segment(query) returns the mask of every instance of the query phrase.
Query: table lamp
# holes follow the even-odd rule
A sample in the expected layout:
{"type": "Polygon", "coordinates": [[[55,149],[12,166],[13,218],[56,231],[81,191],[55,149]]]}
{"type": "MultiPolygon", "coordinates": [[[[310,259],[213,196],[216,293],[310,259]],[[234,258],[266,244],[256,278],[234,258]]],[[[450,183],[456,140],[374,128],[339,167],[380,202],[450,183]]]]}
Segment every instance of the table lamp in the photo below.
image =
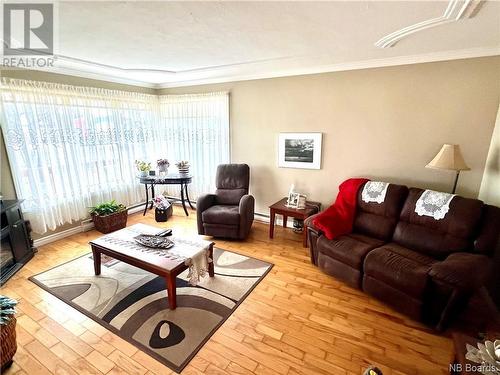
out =
{"type": "Polygon", "coordinates": [[[444,144],[440,150],[430,163],[426,164],[426,168],[441,169],[452,170],[456,171],[456,175],[453,187],[452,194],[454,194],[456,190],[458,180],[460,171],[465,170],[471,170],[466,164],[461,153],[459,145],[448,144],[444,144]]]}

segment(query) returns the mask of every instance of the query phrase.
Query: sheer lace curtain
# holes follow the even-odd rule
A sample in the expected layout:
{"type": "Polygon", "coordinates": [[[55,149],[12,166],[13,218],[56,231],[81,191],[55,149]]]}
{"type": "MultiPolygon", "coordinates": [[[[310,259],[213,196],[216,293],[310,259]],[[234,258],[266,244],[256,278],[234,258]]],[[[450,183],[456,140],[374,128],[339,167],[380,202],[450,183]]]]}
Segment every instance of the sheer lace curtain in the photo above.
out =
{"type": "MultiPolygon", "coordinates": [[[[227,93],[221,92],[190,95],[168,95],[159,97],[162,129],[164,133],[164,152],[170,160],[188,160],[191,166],[190,173],[194,176],[192,185],[190,187],[190,199],[196,199],[200,194],[213,191],[215,187],[215,176],[217,165],[224,163],[228,163],[230,158],[229,131],[229,98],[227,93]]],[[[177,194],[176,187],[171,186],[166,189],[169,195],[177,194]]]]}
{"type": "MultiPolygon", "coordinates": [[[[190,118],[177,118],[174,126],[165,116],[161,116],[160,106],[167,98],[143,94],[20,80],[2,79],[0,87],[2,110],[1,122],[17,195],[24,200],[23,209],[35,232],[43,233],[58,226],[87,218],[89,207],[103,201],[114,199],[126,205],[138,203],[144,200],[144,187],[137,182],[134,160],[139,159],[154,162],[160,157],[168,157],[191,160],[194,172],[206,168],[211,169],[194,178],[196,194],[210,184],[201,180],[211,173],[210,179],[214,179],[215,170],[212,163],[206,161],[216,159],[198,155],[214,153],[203,145],[203,136],[188,139],[181,134],[199,134],[197,130],[189,130],[190,126],[197,128],[190,118]],[[171,146],[171,142],[180,142],[185,141],[182,146],[171,146]],[[200,159],[205,167],[198,168],[200,159]]],[[[229,161],[229,151],[221,158],[215,160],[229,161]]],[[[199,112],[197,104],[188,113],[199,112]]],[[[210,110],[205,106],[200,115],[210,110]]],[[[226,128],[219,136],[229,133],[226,128]]]]}

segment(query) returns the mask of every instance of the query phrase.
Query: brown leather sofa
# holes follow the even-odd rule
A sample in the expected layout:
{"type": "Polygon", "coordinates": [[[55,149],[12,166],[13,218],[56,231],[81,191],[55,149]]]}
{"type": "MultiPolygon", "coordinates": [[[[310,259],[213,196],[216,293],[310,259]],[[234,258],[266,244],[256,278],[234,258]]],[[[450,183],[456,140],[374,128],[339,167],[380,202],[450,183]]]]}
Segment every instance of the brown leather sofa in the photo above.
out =
{"type": "MultiPolygon", "coordinates": [[[[311,261],[325,272],[343,281],[350,286],[360,289],[415,319],[433,326],[440,330],[444,329],[449,322],[466,304],[473,292],[490,282],[494,265],[494,254],[500,240],[500,208],[484,204],[482,201],[455,196],[451,202],[449,211],[443,219],[439,220],[426,216],[419,216],[415,211],[416,202],[424,190],[400,185],[389,184],[384,203],[367,203],[361,200],[362,187],[358,193],[357,208],[352,233],[329,241],[312,223],[315,216],[309,217],[306,221],[310,244],[311,261]]],[[[500,267],[496,264],[497,273],[500,267]]]]}
{"type": "Polygon", "coordinates": [[[255,202],[254,197],[248,194],[250,173],[249,165],[245,164],[224,164],[218,166],[216,176],[216,190],[215,194],[208,194],[200,196],[196,201],[198,234],[216,237],[238,239],[245,239],[249,234],[254,218],[254,210],[255,202]]]}

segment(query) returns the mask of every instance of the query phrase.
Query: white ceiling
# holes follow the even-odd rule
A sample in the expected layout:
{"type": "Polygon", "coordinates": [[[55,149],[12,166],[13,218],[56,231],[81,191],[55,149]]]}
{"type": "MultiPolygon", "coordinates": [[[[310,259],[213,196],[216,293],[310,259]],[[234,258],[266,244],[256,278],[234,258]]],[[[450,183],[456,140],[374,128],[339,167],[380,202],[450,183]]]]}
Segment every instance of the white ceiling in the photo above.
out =
{"type": "Polygon", "coordinates": [[[441,16],[448,5],[448,1],[406,1],[246,2],[180,2],[106,1],[102,2],[68,1],[59,3],[59,42],[57,72],[155,87],[164,87],[340,70],[500,54],[500,2],[490,0],[481,3],[475,16],[418,32],[403,39],[391,48],[377,48],[374,43],[386,35],[410,25],[441,16]]]}

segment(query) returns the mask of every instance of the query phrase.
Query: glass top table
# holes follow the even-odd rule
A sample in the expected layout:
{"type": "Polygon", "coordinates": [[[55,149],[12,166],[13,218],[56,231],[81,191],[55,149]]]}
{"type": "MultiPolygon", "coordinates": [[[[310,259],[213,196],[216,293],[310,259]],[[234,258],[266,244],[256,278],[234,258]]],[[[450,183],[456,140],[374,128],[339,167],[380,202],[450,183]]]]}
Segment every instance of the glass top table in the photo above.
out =
{"type": "Polygon", "coordinates": [[[188,191],[187,187],[192,181],[193,176],[190,174],[185,174],[174,173],[163,176],[157,176],[159,175],[138,176],[140,183],[145,185],[146,198],[146,202],[143,215],[147,213],[148,205],[150,205],[149,209],[152,209],[155,196],[155,185],[180,185],[180,199],[176,197],[167,197],[170,199],[181,201],[186,216],[189,216],[186,206],[186,199],[191,209],[194,209],[188,195],[188,191]],[[149,197],[149,191],[151,191],[151,200],[149,197]]]}

